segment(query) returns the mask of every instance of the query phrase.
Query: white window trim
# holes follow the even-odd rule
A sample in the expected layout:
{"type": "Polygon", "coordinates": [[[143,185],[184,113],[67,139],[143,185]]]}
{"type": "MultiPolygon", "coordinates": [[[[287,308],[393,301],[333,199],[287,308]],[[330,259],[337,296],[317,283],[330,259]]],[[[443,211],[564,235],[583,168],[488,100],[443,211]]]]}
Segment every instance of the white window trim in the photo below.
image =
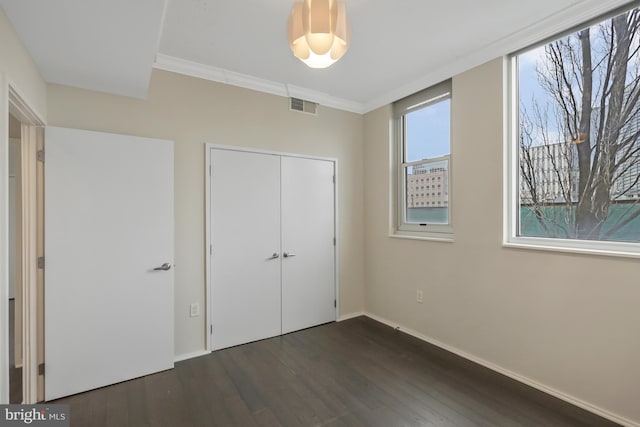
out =
{"type": "Polygon", "coordinates": [[[640,243],[621,242],[535,237],[521,237],[517,235],[519,208],[519,152],[517,142],[518,108],[519,104],[517,70],[516,62],[519,51],[506,57],[503,65],[504,85],[504,169],[503,207],[504,215],[503,246],[509,248],[606,256],[634,258],[640,258],[640,243]]]}
{"type": "MultiPolygon", "coordinates": [[[[420,161],[404,163],[404,121],[405,114],[424,108],[442,101],[445,97],[453,101],[452,85],[451,79],[395,102],[392,123],[392,169],[391,202],[392,206],[390,218],[391,220],[389,237],[444,242],[454,242],[454,237],[452,216],[453,206],[452,154],[440,157],[434,160],[448,160],[448,224],[430,224],[424,225],[404,223],[404,211],[406,204],[406,183],[404,177],[404,166],[423,163],[420,161]]],[[[453,143],[453,137],[449,143],[453,143]]]]}

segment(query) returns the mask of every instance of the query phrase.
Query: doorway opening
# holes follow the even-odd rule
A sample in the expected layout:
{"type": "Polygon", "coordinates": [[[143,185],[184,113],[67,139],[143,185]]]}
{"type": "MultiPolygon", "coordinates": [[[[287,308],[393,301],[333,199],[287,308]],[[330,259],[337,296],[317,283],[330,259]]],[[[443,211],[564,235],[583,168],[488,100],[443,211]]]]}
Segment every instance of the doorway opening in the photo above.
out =
{"type": "Polygon", "coordinates": [[[44,359],[44,338],[43,273],[39,268],[39,258],[43,251],[43,176],[44,166],[38,159],[38,152],[43,149],[43,122],[10,84],[8,88],[9,102],[8,120],[9,186],[8,220],[9,226],[9,305],[9,361],[9,403],[31,404],[42,400],[44,395],[44,379],[40,365],[44,359]]]}
{"type": "Polygon", "coordinates": [[[23,364],[22,355],[23,336],[22,321],[22,261],[21,238],[22,234],[21,193],[21,122],[14,116],[9,113],[9,199],[8,203],[9,209],[9,324],[9,359],[10,403],[15,404],[22,403],[23,398],[22,377],[22,368],[23,364]]]}

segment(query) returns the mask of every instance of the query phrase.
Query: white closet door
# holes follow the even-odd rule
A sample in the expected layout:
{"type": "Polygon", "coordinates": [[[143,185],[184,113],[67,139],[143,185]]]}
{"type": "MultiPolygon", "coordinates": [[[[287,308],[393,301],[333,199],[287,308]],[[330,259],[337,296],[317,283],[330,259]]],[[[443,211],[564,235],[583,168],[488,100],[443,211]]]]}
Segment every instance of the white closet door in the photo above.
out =
{"type": "Polygon", "coordinates": [[[45,352],[46,364],[45,397],[49,400],[141,376],[173,367],[174,348],[173,293],[173,229],[173,143],[169,141],[70,129],[47,127],[45,134],[45,352]],[[153,270],[163,264],[167,265],[164,270],[153,270]]]}
{"type": "Polygon", "coordinates": [[[280,156],[218,149],[211,149],[212,172],[210,186],[210,226],[212,247],[211,266],[212,348],[215,350],[274,336],[281,334],[280,241],[280,156]]]}
{"type": "Polygon", "coordinates": [[[330,161],[289,157],[282,157],[282,164],[282,289],[282,334],[329,322],[336,320],[335,294],[334,197],[334,163],[330,161]]]}

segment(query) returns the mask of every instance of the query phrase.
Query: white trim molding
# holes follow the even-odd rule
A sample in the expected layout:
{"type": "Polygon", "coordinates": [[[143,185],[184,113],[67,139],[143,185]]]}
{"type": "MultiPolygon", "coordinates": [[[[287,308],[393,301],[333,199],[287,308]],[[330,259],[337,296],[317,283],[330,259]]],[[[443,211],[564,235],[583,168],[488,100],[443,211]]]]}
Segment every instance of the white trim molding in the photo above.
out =
{"type": "MultiPolygon", "coordinates": [[[[574,0],[564,9],[544,17],[522,29],[486,44],[478,49],[460,53],[449,61],[431,69],[418,78],[407,82],[402,86],[388,90],[370,99],[346,99],[337,94],[330,94],[310,89],[295,86],[286,82],[278,82],[240,73],[214,66],[187,60],[162,53],[157,53],[153,68],[169,71],[283,96],[305,95],[303,98],[334,108],[361,114],[369,112],[394,101],[493,59],[542,40],[549,36],[572,27],[608,11],[630,3],[630,0],[574,0]]],[[[160,18],[160,28],[163,27],[167,10],[167,1],[163,0],[163,8],[160,18]]],[[[158,48],[160,38],[158,35],[158,48]]]]}
{"type": "MultiPolygon", "coordinates": [[[[23,244],[23,308],[22,312],[23,330],[23,403],[35,403],[37,399],[38,372],[37,367],[37,306],[36,302],[37,282],[37,275],[35,255],[37,230],[36,213],[36,195],[35,191],[36,179],[35,152],[37,148],[38,133],[36,128],[45,124],[43,116],[32,108],[32,104],[26,99],[15,83],[8,79],[4,72],[0,72],[0,115],[5,119],[0,121],[0,190],[0,300],[0,325],[8,325],[8,292],[9,286],[8,271],[8,234],[8,119],[9,112],[22,123],[22,148],[23,188],[23,223],[23,233],[21,237],[23,244]],[[28,249],[24,243],[31,245],[28,249]]],[[[9,403],[9,363],[8,328],[3,326],[0,331],[0,403],[9,403]]]]}
{"type": "Polygon", "coordinates": [[[369,112],[461,73],[488,61],[526,47],[591,19],[597,16],[630,3],[630,0],[577,0],[560,11],[545,17],[522,29],[490,43],[481,48],[468,52],[417,79],[365,102],[359,102],[345,99],[309,89],[272,81],[159,53],[156,56],[154,68],[282,96],[292,96],[315,102],[325,106],[360,114],[364,114],[369,112]]]}
{"type": "Polygon", "coordinates": [[[199,350],[194,352],[177,355],[174,358],[174,363],[175,363],[195,358],[208,355],[212,353],[203,349],[204,350],[199,350]]]}
{"type": "Polygon", "coordinates": [[[3,118],[0,122],[0,404],[9,404],[9,392],[9,308],[9,277],[8,273],[9,259],[9,222],[8,218],[9,210],[9,200],[8,196],[9,182],[9,142],[8,138],[9,90],[4,71],[0,71],[0,114],[3,118]]]}
{"type": "Polygon", "coordinates": [[[22,122],[21,132],[22,138],[21,144],[22,212],[22,313],[23,336],[22,345],[23,368],[22,373],[23,399],[22,404],[35,404],[38,400],[38,374],[37,303],[37,282],[38,278],[37,259],[38,226],[37,215],[37,170],[38,128],[22,122]]]}
{"type": "Polygon", "coordinates": [[[337,322],[340,322],[366,315],[364,311],[358,311],[360,312],[355,312],[342,315],[338,316],[337,322]]]}
{"type": "Polygon", "coordinates": [[[631,2],[630,0],[579,0],[564,9],[543,18],[525,28],[490,43],[481,48],[470,51],[445,64],[420,78],[394,90],[383,94],[364,104],[364,111],[369,112],[452,77],[496,58],[503,56],[541,41],[552,36],[631,2]]]}
{"type": "Polygon", "coordinates": [[[575,406],[622,425],[630,427],[640,427],[640,424],[596,406],[592,404],[543,384],[517,373],[507,369],[454,347],[397,323],[369,312],[365,312],[364,315],[374,320],[426,342],[491,370],[557,398],[575,406]]]}
{"type": "Polygon", "coordinates": [[[321,92],[288,84],[280,83],[200,63],[158,53],[153,68],[235,86],[284,97],[295,97],[318,103],[324,106],[359,114],[365,113],[363,104],[353,101],[337,97],[321,92]]]}
{"type": "Polygon", "coordinates": [[[33,108],[32,104],[29,100],[14,82],[10,80],[7,81],[8,91],[9,111],[22,123],[27,123],[33,126],[37,126],[41,127],[46,125],[45,116],[33,108]]]}

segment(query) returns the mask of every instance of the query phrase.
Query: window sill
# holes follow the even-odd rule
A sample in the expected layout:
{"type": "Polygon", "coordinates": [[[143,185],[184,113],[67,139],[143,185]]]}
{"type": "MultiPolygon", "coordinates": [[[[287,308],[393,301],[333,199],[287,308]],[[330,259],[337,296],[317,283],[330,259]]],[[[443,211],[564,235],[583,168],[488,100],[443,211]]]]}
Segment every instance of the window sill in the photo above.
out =
{"type": "Polygon", "coordinates": [[[438,233],[403,231],[396,230],[389,233],[388,237],[395,238],[413,240],[433,241],[437,242],[452,243],[454,242],[454,233],[438,233]]]}
{"type": "Polygon", "coordinates": [[[640,258],[640,245],[635,243],[601,242],[577,241],[562,239],[528,238],[519,238],[512,240],[503,242],[503,247],[508,248],[554,252],[588,255],[630,258],[640,258]]]}

